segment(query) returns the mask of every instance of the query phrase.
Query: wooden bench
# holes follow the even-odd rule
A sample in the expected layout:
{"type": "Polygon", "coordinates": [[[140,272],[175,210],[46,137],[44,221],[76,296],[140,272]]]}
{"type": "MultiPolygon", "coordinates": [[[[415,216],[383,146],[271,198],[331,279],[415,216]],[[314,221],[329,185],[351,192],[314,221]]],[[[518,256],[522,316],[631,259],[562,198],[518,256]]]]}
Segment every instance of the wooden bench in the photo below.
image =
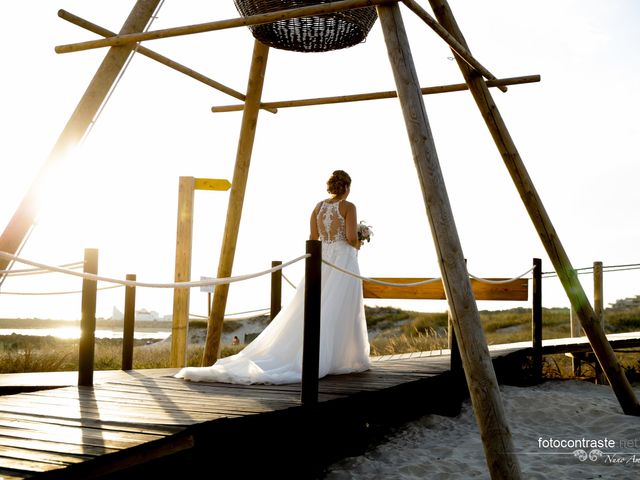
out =
{"type": "MultiPolygon", "coordinates": [[[[416,299],[447,300],[442,280],[407,287],[386,285],[363,281],[363,297],[369,299],[416,299]]],[[[489,278],[485,280],[502,283],[489,283],[471,278],[472,291],[476,300],[511,301],[527,301],[529,297],[529,278],[518,278],[510,281],[504,278],[489,278]]],[[[542,313],[541,290],[541,259],[533,259],[532,302],[532,337],[534,374],[537,379],[541,379],[542,365],[542,313]]],[[[457,341],[449,319],[449,347],[451,351],[451,371],[462,383],[462,364],[457,346],[457,341]]],[[[434,279],[422,278],[385,278],[375,277],[374,280],[397,284],[413,284],[434,279]]]]}

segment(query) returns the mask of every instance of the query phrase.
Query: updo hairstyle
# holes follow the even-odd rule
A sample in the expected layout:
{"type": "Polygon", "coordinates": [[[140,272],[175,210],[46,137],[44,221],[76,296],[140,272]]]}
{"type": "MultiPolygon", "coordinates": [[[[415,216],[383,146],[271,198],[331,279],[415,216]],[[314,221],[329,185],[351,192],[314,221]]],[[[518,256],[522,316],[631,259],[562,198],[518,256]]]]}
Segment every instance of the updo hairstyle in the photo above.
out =
{"type": "Polygon", "coordinates": [[[341,170],[335,170],[327,182],[327,192],[333,195],[338,196],[344,194],[351,183],[351,178],[345,171],[341,170]]]}

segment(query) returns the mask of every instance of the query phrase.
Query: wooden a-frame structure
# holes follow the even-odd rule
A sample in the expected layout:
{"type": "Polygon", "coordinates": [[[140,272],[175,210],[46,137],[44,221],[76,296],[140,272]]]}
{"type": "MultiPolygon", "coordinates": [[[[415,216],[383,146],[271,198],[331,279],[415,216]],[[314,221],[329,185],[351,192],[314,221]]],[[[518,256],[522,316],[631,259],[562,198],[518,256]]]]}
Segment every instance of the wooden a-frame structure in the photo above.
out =
{"type": "MultiPolygon", "coordinates": [[[[298,105],[360,100],[397,95],[400,101],[436,250],[447,299],[471,397],[492,478],[521,478],[520,470],[472,290],[440,167],[422,95],[465,88],[470,90],[486,123],[552,263],[600,363],[625,414],[640,415],[640,405],[602,329],[553,226],[489,90],[490,85],[506,91],[506,85],[538,80],[534,77],[498,80],[471,55],[447,0],[429,0],[435,19],[414,0],[343,0],[233,19],[141,33],[161,0],[138,0],[118,35],[63,11],[59,13],[61,17],[101,35],[104,39],[56,47],[58,54],[101,47],[111,47],[55,145],[46,163],[32,184],[0,238],[0,251],[15,253],[24,241],[37,213],[38,196],[49,172],[82,137],[137,42],[235,27],[263,24],[278,20],[326,14],[352,9],[376,6],[398,92],[385,92],[339,98],[299,101],[298,105]],[[465,80],[465,85],[434,87],[431,92],[423,92],[419,84],[398,3],[402,3],[417,15],[450,46],[465,80]]],[[[277,105],[262,102],[262,89],[269,48],[256,40],[246,95],[234,90],[141,46],[137,47],[138,52],[241,100],[243,115],[217,277],[227,277],[231,274],[259,109],[272,110],[281,106],[296,106],[296,101],[277,105]]],[[[213,363],[217,357],[228,290],[227,284],[215,288],[214,304],[209,321],[204,366],[213,363]]],[[[5,269],[8,262],[0,259],[0,270],[5,269]]],[[[173,361],[179,362],[180,356],[172,356],[173,361]]]]}

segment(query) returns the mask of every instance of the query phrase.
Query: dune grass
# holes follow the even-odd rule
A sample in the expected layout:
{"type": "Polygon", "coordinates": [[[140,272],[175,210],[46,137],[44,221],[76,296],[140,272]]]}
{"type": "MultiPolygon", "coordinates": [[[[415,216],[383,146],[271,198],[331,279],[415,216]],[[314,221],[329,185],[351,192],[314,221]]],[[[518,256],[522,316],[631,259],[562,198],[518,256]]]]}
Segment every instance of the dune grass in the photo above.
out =
{"type": "MultiPolygon", "coordinates": [[[[375,356],[443,349],[447,348],[447,313],[430,313],[407,311],[391,307],[367,307],[365,311],[369,330],[371,334],[371,355],[375,356]]],[[[74,340],[22,335],[0,336],[0,373],[51,371],[72,371],[78,369],[78,341],[74,340]]],[[[527,341],[531,340],[531,310],[526,308],[516,308],[503,311],[481,311],[480,315],[487,342],[493,344],[527,341]]],[[[169,367],[170,342],[137,340],[134,345],[133,368],[137,369],[169,367]]],[[[122,342],[118,339],[98,339],[95,348],[95,370],[121,369],[122,342]]],[[[569,310],[565,308],[543,309],[543,338],[557,338],[569,336],[569,310]]],[[[606,329],[608,333],[640,330],[640,308],[621,311],[610,311],[606,313],[606,329]]],[[[563,355],[546,357],[545,376],[566,378],[571,375],[571,361],[563,355]]],[[[629,375],[638,377],[640,371],[639,352],[619,353],[622,365],[629,375]]],[[[203,345],[195,344],[187,348],[188,366],[199,366],[203,352],[203,345]]],[[[245,346],[241,345],[221,345],[221,358],[236,353],[245,346]]],[[[225,323],[225,331],[231,331],[238,326],[236,321],[225,323]]],[[[206,322],[190,322],[190,328],[205,328],[206,322]]]]}

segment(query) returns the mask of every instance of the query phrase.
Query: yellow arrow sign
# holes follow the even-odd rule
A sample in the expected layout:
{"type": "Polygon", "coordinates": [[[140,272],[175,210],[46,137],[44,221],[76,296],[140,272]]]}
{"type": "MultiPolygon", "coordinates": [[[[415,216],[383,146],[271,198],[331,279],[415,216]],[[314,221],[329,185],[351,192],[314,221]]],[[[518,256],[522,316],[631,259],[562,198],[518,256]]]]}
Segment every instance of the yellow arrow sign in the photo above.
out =
{"type": "Polygon", "coordinates": [[[224,179],[217,179],[195,178],[195,190],[210,190],[225,191],[231,188],[231,184],[228,180],[224,179]]]}

